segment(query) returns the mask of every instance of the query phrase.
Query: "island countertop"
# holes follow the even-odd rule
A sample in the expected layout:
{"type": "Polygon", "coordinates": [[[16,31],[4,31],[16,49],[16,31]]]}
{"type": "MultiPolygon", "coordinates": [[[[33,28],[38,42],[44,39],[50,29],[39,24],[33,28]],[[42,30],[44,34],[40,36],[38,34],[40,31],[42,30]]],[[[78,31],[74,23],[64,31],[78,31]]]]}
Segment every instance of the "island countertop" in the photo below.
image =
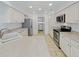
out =
{"type": "Polygon", "coordinates": [[[73,32],[61,32],[60,36],[62,33],[63,36],[69,38],[71,40],[73,40],[79,43],[79,32],[71,31],[73,32]]]}

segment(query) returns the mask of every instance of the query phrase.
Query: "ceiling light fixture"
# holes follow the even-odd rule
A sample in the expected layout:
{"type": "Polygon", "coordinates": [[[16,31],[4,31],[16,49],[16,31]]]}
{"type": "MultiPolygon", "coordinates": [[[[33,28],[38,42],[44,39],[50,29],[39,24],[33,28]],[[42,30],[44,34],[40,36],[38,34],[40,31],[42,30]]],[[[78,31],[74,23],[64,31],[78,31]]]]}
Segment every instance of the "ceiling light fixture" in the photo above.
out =
{"type": "Polygon", "coordinates": [[[32,8],[32,6],[29,6],[29,8],[32,8]]]}
{"type": "Polygon", "coordinates": [[[49,6],[52,6],[52,3],[49,3],[49,6]]]}
{"type": "Polygon", "coordinates": [[[41,8],[39,8],[39,11],[43,9],[41,8]]]}

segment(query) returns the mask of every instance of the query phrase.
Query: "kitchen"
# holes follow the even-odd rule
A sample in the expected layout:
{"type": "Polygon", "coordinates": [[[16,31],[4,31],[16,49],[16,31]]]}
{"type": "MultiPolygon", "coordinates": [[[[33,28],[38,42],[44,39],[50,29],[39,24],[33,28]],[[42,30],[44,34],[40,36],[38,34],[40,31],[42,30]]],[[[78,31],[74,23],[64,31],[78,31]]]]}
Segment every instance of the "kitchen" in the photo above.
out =
{"type": "Polygon", "coordinates": [[[15,56],[22,57],[20,56],[25,57],[23,56],[28,57],[28,56],[31,57],[79,57],[79,41],[78,43],[79,35],[79,17],[79,1],[39,1],[41,2],[37,1],[0,1],[0,33],[0,56],[8,57],[6,56],[17,57],[15,56]],[[39,34],[42,33],[44,34],[39,34]]]}

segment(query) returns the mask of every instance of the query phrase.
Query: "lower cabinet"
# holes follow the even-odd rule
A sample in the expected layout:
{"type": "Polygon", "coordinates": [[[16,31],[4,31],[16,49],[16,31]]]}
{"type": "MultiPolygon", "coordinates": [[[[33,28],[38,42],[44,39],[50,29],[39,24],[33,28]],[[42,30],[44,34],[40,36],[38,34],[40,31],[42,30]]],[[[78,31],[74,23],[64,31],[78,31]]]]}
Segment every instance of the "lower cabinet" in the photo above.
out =
{"type": "Polygon", "coordinates": [[[60,41],[60,47],[66,55],[66,56],[70,56],[70,42],[66,41],[67,40],[62,38],[60,41]]]}
{"type": "Polygon", "coordinates": [[[71,56],[74,57],[79,57],[79,43],[73,40],[71,40],[71,56]]]}
{"type": "Polygon", "coordinates": [[[71,46],[71,57],[79,57],[79,49],[73,46],[71,46]]]}
{"type": "Polygon", "coordinates": [[[76,40],[75,42],[76,39],[74,40],[62,34],[62,36],[60,33],[60,47],[62,51],[67,55],[65,56],[72,57],[79,57],[79,44],[76,40]]]}

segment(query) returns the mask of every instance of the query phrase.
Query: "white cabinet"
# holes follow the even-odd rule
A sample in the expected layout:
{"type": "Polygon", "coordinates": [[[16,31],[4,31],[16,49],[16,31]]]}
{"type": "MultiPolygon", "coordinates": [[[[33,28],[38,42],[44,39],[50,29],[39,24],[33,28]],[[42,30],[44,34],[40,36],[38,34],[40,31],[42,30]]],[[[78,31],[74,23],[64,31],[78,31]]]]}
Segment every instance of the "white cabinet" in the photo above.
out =
{"type": "Polygon", "coordinates": [[[71,5],[73,6],[69,6],[68,9],[67,7],[65,11],[66,15],[66,23],[79,23],[79,2],[76,2],[78,3],[71,5]]]}
{"type": "Polygon", "coordinates": [[[10,7],[2,2],[0,2],[0,23],[22,23],[24,20],[24,15],[15,9],[10,7]]]}
{"type": "Polygon", "coordinates": [[[9,7],[10,6],[8,6],[2,2],[0,2],[0,23],[4,23],[8,22],[7,18],[5,17],[7,16],[6,13],[8,11],[9,7]]]}
{"type": "Polygon", "coordinates": [[[71,40],[71,56],[74,57],[79,57],[79,43],[75,42],[76,41],[71,40]]]}
{"type": "Polygon", "coordinates": [[[6,17],[9,23],[20,23],[24,22],[24,15],[17,11],[17,10],[11,8],[7,11],[6,16],[6,17]]]}
{"type": "Polygon", "coordinates": [[[67,40],[69,39],[64,36],[60,34],[60,47],[67,56],[70,56],[70,40],[67,40]]]}
{"type": "MultiPolygon", "coordinates": [[[[73,57],[79,57],[79,44],[76,40],[78,39],[72,38],[70,37],[69,34],[62,32],[64,33],[60,33],[60,47],[65,54],[70,57],[70,56],[73,57]]],[[[72,33],[71,35],[73,35],[72,33]]]]}
{"type": "Polygon", "coordinates": [[[73,46],[71,46],[71,57],[79,57],[79,49],[73,46]]]}

